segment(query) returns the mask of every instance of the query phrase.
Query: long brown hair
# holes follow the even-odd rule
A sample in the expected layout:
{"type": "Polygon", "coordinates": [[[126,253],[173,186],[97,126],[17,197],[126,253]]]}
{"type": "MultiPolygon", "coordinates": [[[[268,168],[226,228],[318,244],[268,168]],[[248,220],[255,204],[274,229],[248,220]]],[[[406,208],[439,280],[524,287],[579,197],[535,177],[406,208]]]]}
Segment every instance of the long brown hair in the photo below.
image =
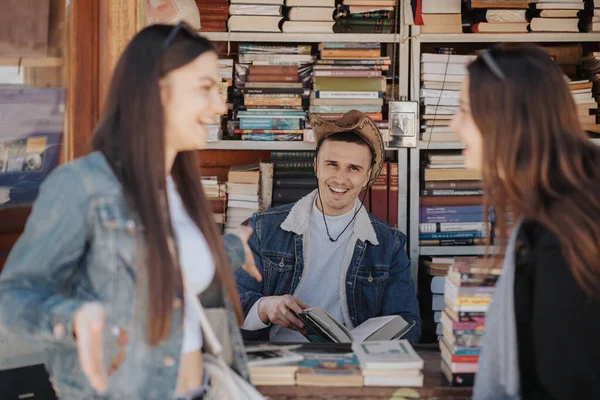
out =
{"type": "MultiPolygon", "coordinates": [[[[95,132],[93,144],[95,149],[103,153],[111,165],[122,185],[127,203],[134,214],[138,216],[143,229],[144,248],[145,254],[139,262],[144,264],[148,290],[147,333],[147,342],[153,345],[170,336],[173,298],[182,289],[181,274],[178,262],[169,248],[169,241],[172,237],[172,227],[169,216],[166,188],[164,113],[159,88],[159,79],[170,72],[187,64],[205,52],[216,51],[210,41],[181,30],[168,48],[163,49],[163,44],[173,27],[168,25],[152,25],[137,34],[128,45],[116,66],[103,114],[95,132]]],[[[228,300],[241,324],[243,316],[233,276],[227,260],[222,241],[212,217],[212,212],[200,182],[200,172],[195,151],[178,153],[171,172],[187,212],[204,235],[214,258],[217,276],[228,296],[228,300]]]]}
{"type": "Polygon", "coordinates": [[[483,179],[486,196],[486,209],[491,205],[495,209],[497,229],[501,237],[506,237],[508,211],[515,218],[537,221],[551,231],[560,243],[562,251],[579,286],[590,295],[597,295],[600,290],[600,148],[588,138],[579,121],[576,106],[561,69],[544,50],[533,45],[499,45],[489,50],[492,58],[505,76],[505,80],[496,75],[480,56],[468,67],[469,79],[469,100],[474,120],[483,137],[483,179]]]}

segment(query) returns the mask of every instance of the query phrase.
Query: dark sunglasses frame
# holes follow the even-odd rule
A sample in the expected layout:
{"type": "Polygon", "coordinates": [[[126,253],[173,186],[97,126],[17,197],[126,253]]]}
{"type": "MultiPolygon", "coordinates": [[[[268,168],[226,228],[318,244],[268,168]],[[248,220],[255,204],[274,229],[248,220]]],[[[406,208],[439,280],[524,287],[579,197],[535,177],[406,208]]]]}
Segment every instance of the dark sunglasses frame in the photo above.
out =
{"type": "Polygon", "coordinates": [[[200,38],[200,36],[190,25],[183,21],[181,21],[175,25],[164,41],[162,48],[163,52],[167,50],[171,46],[178,34],[182,31],[186,32],[195,38],[200,38]]]}
{"type": "Polygon", "coordinates": [[[498,64],[493,57],[490,49],[483,51],[480,55],[481,60],[482,60],[494,75],[498,78],[503,81],[506,79],[506,76],[498,64]]]}

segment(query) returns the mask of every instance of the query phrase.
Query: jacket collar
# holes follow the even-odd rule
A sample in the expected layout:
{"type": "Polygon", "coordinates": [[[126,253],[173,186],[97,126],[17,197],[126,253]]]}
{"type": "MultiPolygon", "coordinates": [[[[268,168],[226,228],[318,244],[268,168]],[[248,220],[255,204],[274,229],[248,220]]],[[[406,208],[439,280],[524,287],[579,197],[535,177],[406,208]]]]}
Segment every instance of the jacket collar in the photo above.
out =
{"type": "MultiPolygon", "coordinates": [[[[301,199],[292,207],[287,217],[281,225],[281,229],[300,235],[305,235],[309,229],[310,214],[319,190],[315,190],[301,199]]],[[[368,213],[364,208],[361,208],[356,217],[354,227],[354,233],[358,239],[364,242],[368,241],[374,245],[379,245],[377,237],[368,213]]],[[[356,202],[360,202],[357,198],[356,202]]]]}

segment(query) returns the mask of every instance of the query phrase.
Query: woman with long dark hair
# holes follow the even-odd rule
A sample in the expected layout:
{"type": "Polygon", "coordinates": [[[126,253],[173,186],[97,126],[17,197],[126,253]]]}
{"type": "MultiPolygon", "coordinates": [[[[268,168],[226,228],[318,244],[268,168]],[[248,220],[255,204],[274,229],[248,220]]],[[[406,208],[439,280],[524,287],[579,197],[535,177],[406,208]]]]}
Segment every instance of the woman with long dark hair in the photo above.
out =
{"type": "Polygon", "coordinates": [[[484,52],[468,67],[468,77],[463,85],[460,110],[451,124],[466,145],[464,152],[466,166],[481,170],[488,206],[494,206],[498,236],[507,237],[509,215],[514,222],[509,240],[502,245],[505,254],[503,272],[486,318],[486,329],[474,392],[474,399],[599,399],[600,321],[600,148],[589,139],[579,123],[577,109],[562,72],[545,51],[532,45],[500,45],[484,52]]]}
{"type": "Polygon", "coordinates": [[[249,232],[243,228],[236,235],[220,236],[201,185],[197,151],[206,145],[207,125],[227,110],[220,96],[220,79],[216,50],[209,41],[197,35],[183,24],[177,26],[153,25],[139,32],[125,50],[116,67],[105,107],[94,137],[94,153],[56,169],[43,184],[23,234],[10,254],[0,280],[0,325],[3,329],[49,343],[47,368],[60,397],[66,399],[92,399],[100,392],[108,399],[142,399],[203,398],[207,384],[203,367],[201,326],[184,285],[195,288],[205,308],[225,307],[229,310],[227,347],[233,350],[233,369],[248,380],[244,351],[238,327],[244,321],[231,268],[242,267],[260,280],[254,263],[246,244],[249,232]]]}

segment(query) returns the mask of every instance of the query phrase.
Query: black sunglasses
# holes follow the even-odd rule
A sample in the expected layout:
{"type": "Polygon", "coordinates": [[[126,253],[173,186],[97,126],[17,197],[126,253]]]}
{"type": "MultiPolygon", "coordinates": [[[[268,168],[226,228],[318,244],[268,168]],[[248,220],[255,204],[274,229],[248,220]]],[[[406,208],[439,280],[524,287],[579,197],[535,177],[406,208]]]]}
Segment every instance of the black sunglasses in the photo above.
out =
{"type": "Polygon", "coordinates": [[[167,50],[172,44],[177,36],[181,31],[185,31],[194,38],[200,38],[200,36],[190,25],[183,21],[181,21],[175,25],[164,41],[162,48],[163,52],[167,50]]]}
{"type": "Polygon", "coordinates": [[[494,59],[491,53],[490,49],[483,51],[480,55],[480,57],[493,74],[502,81],[506,79],[506,76],[498,64],[494,59]]]}

